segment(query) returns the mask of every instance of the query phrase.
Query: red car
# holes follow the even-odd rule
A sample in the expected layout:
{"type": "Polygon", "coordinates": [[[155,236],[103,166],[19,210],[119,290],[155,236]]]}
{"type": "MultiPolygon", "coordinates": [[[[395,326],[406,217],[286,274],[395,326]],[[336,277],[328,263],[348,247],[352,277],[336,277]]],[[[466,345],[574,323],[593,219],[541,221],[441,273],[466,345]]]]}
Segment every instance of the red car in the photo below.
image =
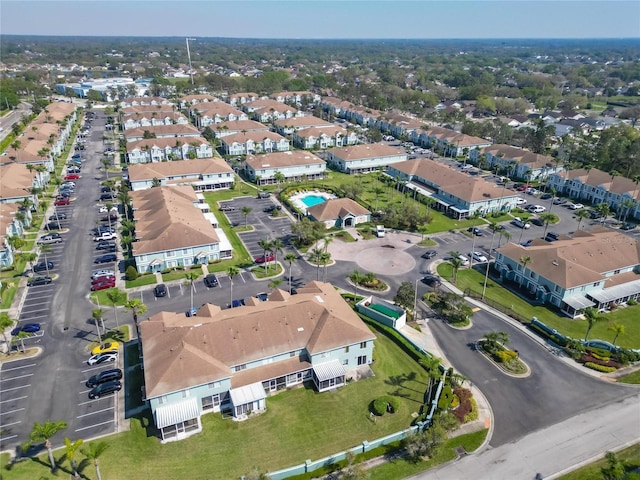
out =
{"type": "Polygon", "coordinates": [[[92,284],[91,289],[91,291],[95,291],[107,289],[115,287],[115,280],[111,281],[105,281],[92,284]]]}
{"type": "Polygon", "coordinates": [[[115,276],[113,275],[105,275],[103,276],[99,276],[92,280],[92,285],[94,285],[100,283],[115,283],[115,276]]]}
{"type": "Polygon", "coordinates": [[[76,174],[69,174],[64,177],[64,180],[75,180],[80,178],[80,175],[76,174]]]}
{"type": "Polygon", "coordinates": [[[525,185],[521,185],[516,188],[517,191],[524,191],[531,187],[532,186],[527,184],[525,185]]]}
{"type": "Polygon", "coordinates": [[[255,258],[255,262],[259,264],[263,264],[262,263],[274,261],[274,257],[273,253],[270,253],[265,256],[260,256],[255,258]]]}
{"type": "Polygon", "coordinates": [[[67,198],[58,198],[60,199],[56,199],[54,203],[55,206],[61,206],[70,205],[70,200],[67,198]]]}

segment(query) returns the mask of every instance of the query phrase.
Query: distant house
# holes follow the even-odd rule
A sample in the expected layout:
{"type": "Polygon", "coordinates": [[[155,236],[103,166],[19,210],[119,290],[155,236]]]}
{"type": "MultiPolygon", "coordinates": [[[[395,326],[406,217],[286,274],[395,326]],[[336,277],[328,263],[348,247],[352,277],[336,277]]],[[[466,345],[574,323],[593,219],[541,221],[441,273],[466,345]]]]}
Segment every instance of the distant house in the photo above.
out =
{"type": "Polygon", "coordinates": [[[286,119],[298,116],[303,116],[303,114],[293,107],[291,107],[286,104],[269,99],[263,99],[250,102],[244,104],[243,108],[253,119],[263,123],[270,122],[280,119],[286,119]]]}
{"type": "Polygon", "coordinates": [[[444,156],[467,156],[474,150],[489,146],[493,143],[489,141],[478,137],[466,135],[447,128],[434,126],[427,129],[416,129],[412,131],[410,137],[413,143],[428,148],[441,150],[444,156]]]}
{"type": "Polygon", "coordinates": [[[321,96],[312,92],[308,91],[302,91],[292,92],[286,91],[272,94],[270,98],[279,102],[285,103],[286,102],[291,103],[302,104],[303,100],[310,104],[314,104],[320,102],[321,96]]]}
{"type": "Polygon", "coordinates": [[[303,149],[325,149],[335,147],[339,147],[356,144],[358,141],[357,135],[353,132],[349,132],[340,126],[333,125],[331,126],[321,126],[298,130],[293,136],[294,145],[303,149]]]}
{"type": "Polygon", "coordinates": [[[326,228],[339,227],[354,227],[358,224],[362,223],[366,223],[370,221],[371,212],[352,199],[346,198],[339,198],[337,199],[329,199],[322,203],[307,208],[307,214],[312,220],[324,223],[326,228]]]}
{"type": "Polygon", "coordinates": [[[159,162],[139,164],[133,164],[129,166],[128,175],[132,191],[145,190],[157,186],[191,185],[196,191],[209,191],[232,188],[235,180],[235,175],[231,167],[221,158],[210,158],[206,159],[196,159],[187,161],[159,162]]]}
{"type": "Polygon", "coordinates": [[[326,171],[326,162],[314,154],[306,151],[297,150],[293,151],[271,153],[260,155],[247,155],[244,164],[245,171],[248,177],[259,185],[272,184],[276,183],[275,173],[279,172],[285,177],[285,181],[323,179],[326,171]]]}
{"type": "Polygon", "coordinates": [[[199,104],[192,108],[191,109],[191,114],[194,118],[197,126],[201,128],[212,127],[210,128],[215,129],[215,124],[217,124],[228,121],[244,121],[249,119],[246,113],[243,112],[224,102],[214,102],[208,103],[199,104]]]}
{"type": "Polygon", "coordinates": [[[254,101],[260,98],[257,93],[249,92],[245,92],[241,93],[237,93],[230,95],[229,100],[229,104],[236,106],[240,106],[246,103],[254,101]]]}
{"type": "Polygon", "coordinates": [[[269,131],[269,127],[261,123],[251,120],[237,120],[235,121],[226,121],[210,126],[212,130],[217,138],[222,138],[226,136],[246,132],[256,132],[260,131],[262,132],[269,131]]]}
{"type": "Polygon", "coordinates": [[[422,128],[424,122],[407,115],[395,112],[389,112],[381,115],[377,120],[377,124],[381,131],[387,132],[391,135],[397,138],[403,135],[408,135],[418,129],[422,128]]]}
{"type": "Polygon", "coordinates": [[[280,119],[273,122],[274,127],[278,133],[284,136],[292,135],[298,131],[314,127],[330,127],[335,126],[334,124],[310,115],[309,116],[286,118],[288,119],[280,119]]]}
{"type": "Polygon", "coordinates": [[[366,173],[379,170],[384,169],[390,165],[407,160],[407,155],[403,150],[380,143],[356,145],[346,147],[334,148],[327,152],[327,161],[330,166],[336,170],[347,173],[366,173]]]}
{"type": "Polygon", "coordinates": [[[124,99],[119,102],[121,108],[144,106],[173,105],[168,99],[160,97],[146,96],[144,97],[129,97],[124,99]]]}
{"type": "Polygon", "coordinates": [[[251,132],[243,132],[225,136],[221,138],[221,143],[225,153],[229,155],[243,155],[261,153],[279,152],[288,151],[290,148],[289,140],[274,132],[268,131],[253,131],[251,132]]]}
{"type": "Polygon", "coordinates": [[[496,144],[477,150],[470,151],[469,160],[477,165],[483,155],[489,169],[494,170],[497,166],[501,169],[507,169],[510,177],[532,180],[545,180],[550,174],[563,170],[562,164],[554,161],[553,157],[534,153],[528,150],[504,144],[496,144]]]}
{"type": "Polygon", "coordinates": [[[164,162],[170,160],[180,160],[200,158],[209,158],[213,157],[213,150],[208,141],[202,137],[166,137],[162,138],[150,138],[126,143],[127,157],[129,164],[157,162],[164,162]]]}
{"type": "Polygon", "coordinates": [[[215,97],[208,94],[192,94],[190,95],[186,95],[180,99],[180,108],[188,108],[195,105],[204,104],[220,101],[215,97]]]}
{"type": "MultiPolygon", "coordinates": [[[[178,138],[183,137],[187,138],[192,137],[201,137],[200,133],[196,127],[190,125],[171,124],[173,125],[163,125],[144,127],[133,128],[133,129],[124,131],[124,136],[127,142],[138,141],[147,138],[178,138]]],[[[185,142],[192,141],[187,139],[185,142]]]]}

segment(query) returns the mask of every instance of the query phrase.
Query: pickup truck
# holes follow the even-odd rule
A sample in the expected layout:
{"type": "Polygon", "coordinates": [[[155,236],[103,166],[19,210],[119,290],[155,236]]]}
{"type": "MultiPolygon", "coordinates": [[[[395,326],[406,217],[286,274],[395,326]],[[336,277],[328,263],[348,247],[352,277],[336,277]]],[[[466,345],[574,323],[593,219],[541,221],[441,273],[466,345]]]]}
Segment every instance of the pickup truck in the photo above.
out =
{"type": "Polygon", "coordinates": [[[93,237],[95,242],[111,240],[116,238],[116,234],[114,233],[108,232],[104,232],[100,234],[93,237]]]}

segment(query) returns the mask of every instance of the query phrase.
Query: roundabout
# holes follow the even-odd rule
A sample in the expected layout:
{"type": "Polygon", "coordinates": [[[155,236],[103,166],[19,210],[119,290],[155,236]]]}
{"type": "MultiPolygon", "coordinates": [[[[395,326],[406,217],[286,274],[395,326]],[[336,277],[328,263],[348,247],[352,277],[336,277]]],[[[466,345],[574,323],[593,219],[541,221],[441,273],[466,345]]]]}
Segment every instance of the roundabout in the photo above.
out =
{"type": "Polygon", "coordinates": [[[409,254],[390,245],[389,247],[379,246],[364,249],[355,255],[354,259],[360,268],[366,271],[381,275],[400,275],[408,273],[415,267],[416,263],[415,259],[409,254]]]}

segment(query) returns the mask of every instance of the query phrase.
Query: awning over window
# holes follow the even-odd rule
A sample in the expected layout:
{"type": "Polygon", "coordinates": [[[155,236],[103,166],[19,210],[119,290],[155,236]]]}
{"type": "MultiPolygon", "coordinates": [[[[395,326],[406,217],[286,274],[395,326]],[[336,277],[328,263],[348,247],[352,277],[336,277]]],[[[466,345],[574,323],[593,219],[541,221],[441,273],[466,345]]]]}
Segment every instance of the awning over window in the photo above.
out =
{"type": "Polygon", "coordinates": [[[197,418],[199,417],[199,410],[196,398],[191,398],[177,403],[158,407],[155,412],[156,422],[157,428],[162,428],[197,418]]]}
{"type": "Polygon", "coordinates": [[[319,382],[347,375],[346,372],[342,364],[337,360],[333,360],[331,361],[316,365],[313,365],[313,369],[316,376],[319,382]]]}
{"type": "Polygon", "coordinates": [[[596,305],[591,301],[583,296],[573,296],[571,297],[563,298],[563,302],[576,310],[579,310],[596,305]]]}
{"type": "Polygon", "coordinates": [[[232,403],[235,406],[243,405],[266,398],[266,393],[260,381],[249,385],[229,390],[232,403]]]}

